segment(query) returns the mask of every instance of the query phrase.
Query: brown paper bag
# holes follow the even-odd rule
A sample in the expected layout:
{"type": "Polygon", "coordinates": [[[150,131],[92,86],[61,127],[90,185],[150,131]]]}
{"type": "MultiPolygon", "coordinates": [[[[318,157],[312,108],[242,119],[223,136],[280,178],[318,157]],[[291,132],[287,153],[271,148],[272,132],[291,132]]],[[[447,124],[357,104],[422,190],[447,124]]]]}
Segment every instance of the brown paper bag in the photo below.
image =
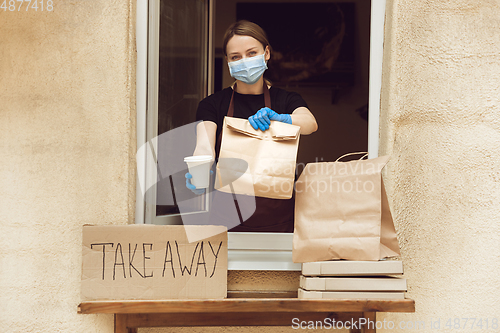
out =
{"type": "Polygon", "coordinates": [[[225,117],[223,126],[221,147],[216,174],[215,188],[223,192],[279,199],[288,199],[292,197],[294,184],[296,161],[300,131],[301,127],[276,121],[272,121],[269,129],[265,131],[256,130],[252,127],[247,119],[225,117]]]}
{"type": "Polygon", "coordinates": [[[360,260],[377,260],[387,257],[396,256],[400,254],[397,238],[382,178],[381,171],[390,158],[385,156],[367,160],[358,160],[346,162],[333,162],[311,163],[307,164],[296,184],[295,223],[293,242],[293,261],[299,263],[337,259],[360,260]]]}

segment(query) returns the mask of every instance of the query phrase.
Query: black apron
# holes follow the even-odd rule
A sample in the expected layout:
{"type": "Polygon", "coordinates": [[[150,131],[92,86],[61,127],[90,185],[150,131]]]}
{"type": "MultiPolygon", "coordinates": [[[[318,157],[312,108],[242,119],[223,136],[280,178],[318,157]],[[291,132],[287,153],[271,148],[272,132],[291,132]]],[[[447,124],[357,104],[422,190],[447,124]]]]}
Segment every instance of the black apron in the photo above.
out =
{"type": "MultiPolygon", "coordinates": [[[[216,191],[218,196],[232,196],[234,200],[228,200],[227,202],[234,202],[241,223],[229,230],[233,232],[293,232],[294,226],[294,192],[291,199],[276,199],[260,197],[254,197],[256,206],[254,214],[245,221],[243,221],[240,211],[241,210],[239,202],[244,202],[248,200],[252,200],[252,197],[216,191]]],[[[271,108],[271,100],[267,84],[264,83],[264,92],[265,106],[271,108]]],[[[235,84],[233,91],[227,115],[231,118],[234,114],[234,96],[235,84]]],[[[220,147],[222,135],[222,130],[217,141],[216,151],[220,152],[220,147]]]]}

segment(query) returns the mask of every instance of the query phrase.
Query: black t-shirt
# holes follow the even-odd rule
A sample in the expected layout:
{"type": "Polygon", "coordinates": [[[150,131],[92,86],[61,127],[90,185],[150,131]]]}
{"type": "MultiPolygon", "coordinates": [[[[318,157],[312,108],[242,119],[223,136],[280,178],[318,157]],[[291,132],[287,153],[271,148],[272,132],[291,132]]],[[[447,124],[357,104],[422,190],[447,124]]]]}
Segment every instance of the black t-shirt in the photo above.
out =
{"type": "MultiPolygon", "coordinates": [[[[221,132],[224,118],[227,114],[233,90],[230,86],[203,99],[199,104],[196,116],[196,120],[211,121],[217,124],[217,129],[216,138],[218,138],[221,132]]],[[[271,102],[271,109],[280,114],[290,114],[299,107],[307,107],[307,104],[298,93],[293,92],[289,92],[280,88],[272,87],[269,90],[271,102]]],[[[265,106],[264,94],[254,95],[241,94],[234,91],[234,113],[233,117],[246,119],[254,114],[265,106]]]]}
{"type": "MultiPolygon", "coordinates": [[[[259,197],[255,197],[255,212],[250,218],[241,224],[231,229],[231,231],[252,231],[275,232],[293,232],[294,224],[294,196],[290,199],[274,199],[259,197]]],[[[202,100],[199,104],[196,117],[197,121],[211,121],[217,124],[216,138],[218,138],[222,130],[224,117],[227,115],[231,99],[233,92],[233,88],[228,87],[202,100]]],[[[292,92],[288,92],[282,89],[275,87],[271,87],[269,91],[271,102],[271,109],[280,114],[290,114],[299,107],[307,107],[306,103],[299,94],[292,92]]],[[[246,119],[254,114],[265,106],[264,94],[256,95],[250,95],[234,92],[234,112],[233,117],[246,119]]],[[[218,196],[231,195],[220,192],[217,192],[218,196]]],[[[218,219],[217,212],[213,212],[215,218],[218,219]]],[[[216,154],[218,157],[218,150],[216,154]]]]}

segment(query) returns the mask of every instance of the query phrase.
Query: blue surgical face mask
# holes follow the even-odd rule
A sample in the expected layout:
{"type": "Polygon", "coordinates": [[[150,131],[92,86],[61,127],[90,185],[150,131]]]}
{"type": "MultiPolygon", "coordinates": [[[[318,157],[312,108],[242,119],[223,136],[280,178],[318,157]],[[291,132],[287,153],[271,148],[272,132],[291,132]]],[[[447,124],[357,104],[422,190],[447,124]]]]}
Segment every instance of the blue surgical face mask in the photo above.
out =
{"type": "Polygon", "coordinates": [[[263,74],[267,67],[265,59],[265,52],[264,54],[248,58],[244,58],[237,61],[232,62],[228,62],[230,73],[232,77],[247,84],[253,84],[257,82],[263,74]]]}

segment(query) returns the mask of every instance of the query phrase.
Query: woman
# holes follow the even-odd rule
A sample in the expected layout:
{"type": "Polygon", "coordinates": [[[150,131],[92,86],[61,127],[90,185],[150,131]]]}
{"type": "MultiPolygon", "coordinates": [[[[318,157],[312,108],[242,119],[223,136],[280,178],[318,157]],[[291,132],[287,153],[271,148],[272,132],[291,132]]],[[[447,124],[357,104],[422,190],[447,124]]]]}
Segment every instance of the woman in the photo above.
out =
{"type": "MultiPolygon", "coordinates": [[[[268,130],[272,120],[300,126],[302,135],[311,134],[317,130],[316,120],[299,94],[286,91],[276,87],[271,87],[269,82],[263,78],[263,74],[267,67],[267,62],[271,57],[271,48],[264,30],[257,25],[248,21],[238,21],[230,26],[225,33],[223,41],[223,50],[227,60],[231,76],[237,80],[233,86],[211,95],[200,102],[197,111],[197,120],[204,121],[197,126],[198,135],[197,144],[194,155],[210,155],[218,157],[219,144],[217,142],[222,130],[224,117],[228,114],[233,117],[247,118],[254,129],[263,131],[268,130]],[[270,98],[271,108],[266,106],[270,98]]],[[[294,198],[286,200],[256,197],[256,211],[249,219],[230,231],[252,231],[289,232],[293,231],[294,198]]],[[[204,191],[197,190],[190,182],[191,175],[187,173],[186,186],[198,194],[204,191]]]]}

